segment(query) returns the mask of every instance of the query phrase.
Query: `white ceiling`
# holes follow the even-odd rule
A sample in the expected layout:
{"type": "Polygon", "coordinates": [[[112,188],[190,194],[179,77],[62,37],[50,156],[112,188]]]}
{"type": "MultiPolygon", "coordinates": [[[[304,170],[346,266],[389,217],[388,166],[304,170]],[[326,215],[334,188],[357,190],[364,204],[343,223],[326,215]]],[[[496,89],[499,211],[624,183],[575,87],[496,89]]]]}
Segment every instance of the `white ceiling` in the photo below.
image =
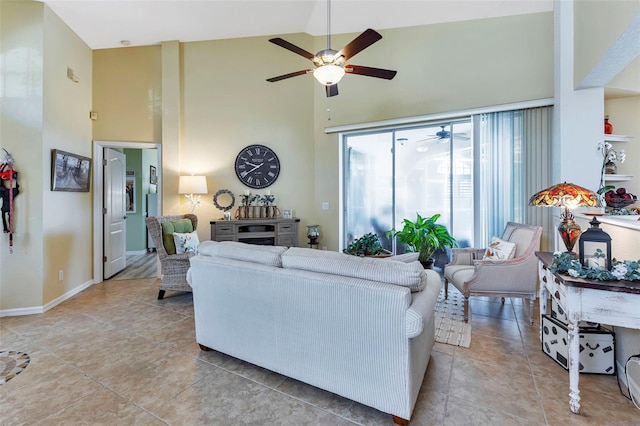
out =
{"type": "MultiPolygon", "coordinates": [[[[127,40],[134,46],[158,44],[163,41],[177,40],[183,42],[256,36],[278,35],[292,33],[307,33],[314,36],[325,35],[327,31],[327,4],[324,0],[119,0],[42,0],[92,49],[122,47],[121,40],[127,40]]],[[[370,28],[378,30],[428,24],[541,12],[553,10],[553,0],[332,0],[331,5],[331,33],[358,33],[370,28]]]]}

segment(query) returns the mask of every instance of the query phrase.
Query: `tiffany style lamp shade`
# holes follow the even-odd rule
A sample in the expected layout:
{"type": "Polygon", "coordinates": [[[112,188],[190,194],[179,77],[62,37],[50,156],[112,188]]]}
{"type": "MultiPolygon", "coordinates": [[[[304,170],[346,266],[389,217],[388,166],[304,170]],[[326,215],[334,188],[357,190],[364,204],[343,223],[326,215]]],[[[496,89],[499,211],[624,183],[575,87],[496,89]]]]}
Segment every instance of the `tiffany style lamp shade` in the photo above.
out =
{"type": "Polygon", "coordinates": [[[529,206],[550,207],[564,207],[564,211],[561,215],[561,221],[558,230],[568,252],[573,253],[572,251],[581,233],[581,229],[575,222],[571,209],[583,206],[597,207],[598,203],[598,199],[596,194],[587,189],[574,184],[564,182],[564,183],[554,185],[535,194],[529,199],[529,206]]]}

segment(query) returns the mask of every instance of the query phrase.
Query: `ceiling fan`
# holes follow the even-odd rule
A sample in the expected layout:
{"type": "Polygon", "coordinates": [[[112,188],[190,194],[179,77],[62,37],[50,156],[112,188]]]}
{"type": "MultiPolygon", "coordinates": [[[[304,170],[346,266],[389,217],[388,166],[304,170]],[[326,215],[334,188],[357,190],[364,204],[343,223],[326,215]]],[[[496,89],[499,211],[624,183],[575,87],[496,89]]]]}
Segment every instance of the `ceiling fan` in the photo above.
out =
{"type": "MultiPolygon", "coordinates": [[[[452,135],[450,131],[445,130],[445,125],[440,125],[441,130],[430,136],[424,139],[417,141],[418,142],[426,142],[435,140],[437,144],[438,143],[447,143],[452,135]]],[[[453,133],[453,138],[467,140],[469,140],[469,136],[465,133],[453,133]]]]}
{"type": "Polygon", "coordinates": [[[294,72],[267,79],[268,82],[275,82],[289,78],[312,73],[317,80],[325,86],[327,98],[338,95],[338,88],[337,84],[346,73],[354,74],[391,80],[395,77],[397,71],[349,64],[345,62],[383,37],[379,33],[371,29],[366,30],[339,51],[331,49],[330,12],[330,0],[327,0],[327,48],[315,54],[315,55],[281,38],[271,38],[270,42],[293,52],[311,61],[315,67],[294,72]]]}

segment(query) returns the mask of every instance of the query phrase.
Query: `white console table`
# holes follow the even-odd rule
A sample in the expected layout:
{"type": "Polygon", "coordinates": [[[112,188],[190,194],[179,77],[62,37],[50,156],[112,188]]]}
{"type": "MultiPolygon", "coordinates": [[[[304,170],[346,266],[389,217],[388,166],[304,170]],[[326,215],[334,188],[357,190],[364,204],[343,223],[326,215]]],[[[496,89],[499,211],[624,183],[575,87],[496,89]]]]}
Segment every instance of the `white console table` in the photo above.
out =
{"type": "MultiPolygon", "coordinates": [[[[579,413],[580,407],[579,374],[579,332],[578,321],[586,321],[630,328],[640,329],[640,282],[622,281],[601,281],[580,279],[561,274],[554,274],[548,269],[552,263],[553,257],[552,253],[542,252],[536,252],[539,262],[540,294],[540,324],[542,324],[542,316],[547,310],[547,300],[549,295],[554,298],[566,313],[568,320],[568,355],[570,394],[570,408],[573,413],[579,413]]],[[[542,327],[540,326],[540,339],[542,342],[542,327]]]]}

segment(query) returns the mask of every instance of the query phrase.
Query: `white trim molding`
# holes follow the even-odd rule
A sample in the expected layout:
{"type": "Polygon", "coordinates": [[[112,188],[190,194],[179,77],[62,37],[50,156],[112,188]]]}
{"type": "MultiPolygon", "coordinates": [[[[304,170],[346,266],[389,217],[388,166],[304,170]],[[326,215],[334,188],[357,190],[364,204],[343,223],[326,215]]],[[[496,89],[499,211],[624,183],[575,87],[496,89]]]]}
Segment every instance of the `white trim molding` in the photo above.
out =
{"type": "Polygon", "coordinates": [[[452,111],[412,117],[408,117],[371,122],[344,125],[324,128],[324,132],[328,134],[378,128],[397,127],[419,123],[440,120],[450,120],[463,117],[467,117],[478,114],[498,112],[539,107],[554,105],[554,98],[544,98],[542,99],[477,108],[458,111],[452,111]]]}

